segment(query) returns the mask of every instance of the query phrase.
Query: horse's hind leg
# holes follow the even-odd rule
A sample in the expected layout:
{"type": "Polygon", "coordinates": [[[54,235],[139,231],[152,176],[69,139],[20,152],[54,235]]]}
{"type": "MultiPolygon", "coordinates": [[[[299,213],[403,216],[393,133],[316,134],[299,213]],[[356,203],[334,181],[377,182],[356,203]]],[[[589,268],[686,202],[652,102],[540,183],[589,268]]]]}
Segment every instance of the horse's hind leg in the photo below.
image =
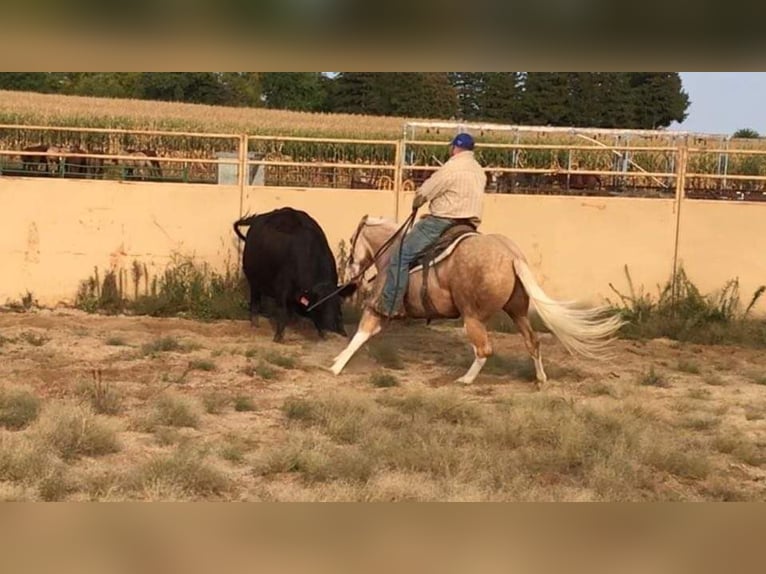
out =
{"type": "Polygon", "coordinates": [[[472,344],[475,356],[474,361],[465,374],[455,382],[464,384],[469,384],[474,381],[484,366],[488,357],[492,355],[493,351],[486,328],[482,321],[471,317],[465,317],[464,322],[464,328],[467,335],[472,344]]]}
{"type": "Polygon", "coordinates": [[[517,282],[511,297],[504,307],[504,311],[510,316],[519,330],[524,340],[526,348],[534,362],[538,387],[541,387],[547,380],[541,357],[540,342],[538,337],[532,327],[528,317],[529,299],[520,282],[517,282]]]}
{"type": "Polygon", "coordinates": [[[335,375],[339,374],[358,349],[368,340],[373,336],[379,333],[382,329],[380,317],[365,307],[357,331],[345,349],[339,355],[335,357],[331,370],[335,375]]]}

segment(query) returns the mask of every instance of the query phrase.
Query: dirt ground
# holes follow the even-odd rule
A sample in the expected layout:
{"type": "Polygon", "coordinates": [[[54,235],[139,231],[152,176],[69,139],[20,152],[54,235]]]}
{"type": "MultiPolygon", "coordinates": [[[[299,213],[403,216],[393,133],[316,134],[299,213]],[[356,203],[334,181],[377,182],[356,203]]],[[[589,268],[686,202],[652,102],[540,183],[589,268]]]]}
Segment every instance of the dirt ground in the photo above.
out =
{"type": "MultiPolygon", "coordinates": [[[[351,392],[372,397],[453,390],[468,403],[479,404],[538,393],[563,398],[575,404],[614,404],[629,399],[672,421],[684,420],[684,433],[709,433],[719,429],[737,430],[755,450],[756,455],[741,459],[719,451],[709,480],[722,480],[743,498],[766,500],[766,356],[762,350],[730,347],[708,347],[665,340],[615,342],[613,359],[600,364],[571,357],[551,335],[542,334],[543,358],[551,381],[544,391],[535,391],[531,362],[517,333],[492,333],[496,354],[474,385],[462,386],[453,382],[470,363],[472,354],[461,330],[447,324],[393,324],[373,344],[359,351],[339,378],[326,369],[347,341],[333,334],[322,342],[310,329],[288,328],[285,344],[271,343],[272,329],[264,319],[257,330],[244,321],[201,322],[179,319],[89,315],[75,310],[40,310],[26,313],[0,313],[0,385],[28,387],[47,404],[57,401],[84,402],[84,389],[106,384],[121,398],[121,409],[108,417],[119,422],[120,451],[100,456],[80,456],[68,462],[69,483],[57,500],[167,500],[186,499],[247,500],[344,499],[344,494],[312,496],[309,487],[288,488],[295,477],[287,473],[271,478],[252,472],[254,458],[262,448],[278,446],[286,437],[285,401],[302,397],[319,397],[351,392]],[[150,481],[126,490],[117,477],[177,448],[185,440],[205,447],[205,455],[231,484],[222,491],[176,487],[150,481]],[[199,413],[198,425],[141,426],[154,400],[165,394],[193,400],[199,413]],[[386,373],[399,383],[391,388],[378,388],[370,380],[386,373]]],[[[6,480],[6,498],[39,499],[34,482],[6,480]]],[[[679,480],[676,499],[717,498],[685,485],[679,480]]],[[[560,491],[538,499],[594,499],[586,492],[560,491]]],[[[450,499],[463,499],[458,491],[450,499]]],[[[653,498],[664,498],[661,490],[653,498]]]]}

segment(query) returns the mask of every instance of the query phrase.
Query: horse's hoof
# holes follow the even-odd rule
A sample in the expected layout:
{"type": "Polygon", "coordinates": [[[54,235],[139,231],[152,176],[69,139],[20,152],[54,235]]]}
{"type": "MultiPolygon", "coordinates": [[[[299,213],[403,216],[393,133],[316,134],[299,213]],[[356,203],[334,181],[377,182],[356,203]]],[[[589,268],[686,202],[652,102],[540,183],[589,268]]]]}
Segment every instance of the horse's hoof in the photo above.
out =
{"type": "Polygon", "coordinates": [[[457,384],[468,385],[473,383],[473,379],[469,379],[465,377],[460,377],[455,381],[457,384]]]}

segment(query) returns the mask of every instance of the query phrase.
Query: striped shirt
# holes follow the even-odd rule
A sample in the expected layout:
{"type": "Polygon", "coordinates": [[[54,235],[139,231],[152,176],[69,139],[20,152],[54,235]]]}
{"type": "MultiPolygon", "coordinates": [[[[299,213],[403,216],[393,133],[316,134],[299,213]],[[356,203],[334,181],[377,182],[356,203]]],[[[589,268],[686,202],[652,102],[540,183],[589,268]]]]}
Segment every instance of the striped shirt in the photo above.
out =
{"type": "Polygon", "coordinates": [[[429,208],[431,214],[438,217],[459,219],[470,218],[478,225],[481,221],[486,178],[484,170],[475,158],[473,151],[466,150],[460,152],[453,156],[442,166],[431,175],[420,187],[416,194],[425,198],[430,201],[429,208]]]}

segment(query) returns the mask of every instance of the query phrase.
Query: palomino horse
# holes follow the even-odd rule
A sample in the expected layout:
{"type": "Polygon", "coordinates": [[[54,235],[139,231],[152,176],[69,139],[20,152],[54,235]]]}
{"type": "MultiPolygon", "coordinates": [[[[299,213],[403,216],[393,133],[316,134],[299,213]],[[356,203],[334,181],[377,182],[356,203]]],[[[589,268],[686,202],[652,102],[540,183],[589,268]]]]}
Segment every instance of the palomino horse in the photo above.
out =
{"type": "MultiPolygon", "coordinates": [[[[623,322],[616,316],[605,316],[606,307],[582,309],[570,302],[557,301],[547,296],[534,277],[525,256],[513,241],[500,234],[474,234],[463,237],[448,257],[437,262],[428,274],[428,289],[433,311],[427,312],[421,298],[423,272],[415,268],[411,273],[405,300],[405,310],[408,317],[426,319],[463,317],[465,331],[474,349],[475,359],[466,373],[458,379],[458,383],[473,383],[493,351],[485,324],[496,313],[503,310],[511,317],[523,337],[527,349],[534,362],[538,387],[542,386],[547,379],[542,363],[539,340],[532,328],[528,316],[530,299],[542,320],[570,353],[592,358],[603,358],[603,351],[623,322]]],[[[397,224],[390,220],[364,216],[352,237],[348,266],[351,276],[357,277],[360,271],[370,265],[375,254],[397,231],[397,224]]],[[[356,333],[348,345],[334,360],[331,370],[337,376],[359,348],[369,339],[381,331],[384,319],[365,307],[356,333]]],[[[378,278],[372,290],[374,296],[378,296],[385,280],[385,270],[392,253],[386,248],[375,263],[378,278]]]]}

